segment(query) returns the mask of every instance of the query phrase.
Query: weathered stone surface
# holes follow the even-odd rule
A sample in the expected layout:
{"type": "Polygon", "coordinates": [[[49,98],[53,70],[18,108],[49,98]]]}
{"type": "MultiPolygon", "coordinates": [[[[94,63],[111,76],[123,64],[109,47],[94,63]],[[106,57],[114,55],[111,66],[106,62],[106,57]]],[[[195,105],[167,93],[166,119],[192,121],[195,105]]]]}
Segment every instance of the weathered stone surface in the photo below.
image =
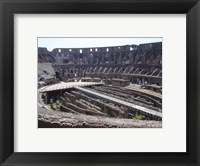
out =
{"type": "Polygon", "coordinates": [[[97,116],[92,116],[81,114],[68,113],[64,112],[56,111],[50,111],[44,108],[40,108],[39,110],[38,108],[38,127],[41,128],[112,128],[161,128],[162,126],[162,122],[160,121],[146,121],[129,119],[125,119],[113,118],[97,116]]]}
{"type": "MultiPolygon", "coordinates": [[[[87,91],[81,90],[76,87],[71,87],[66,89],[58,90],[52,86],[46,87],[50,90],[46,93],[45,104],[49,104],[51,99],[55,102],[59,103],[58,109],[65,112],[66,115],[70,113],[74,114],[78,118],[83,118],[83,113],[87,117],[87,121],[83,125],[81,120],[78,126],[103,126],[110,126],[103,120],[102,124],[95,122],[96,124],[91,123],[86,115],[95,115],[89,119],[98,118],[98,122],[100,118],[115,117],[118,123],[115,122],[109,123],[115,127],[122,127],[123,120],[119,121],[119,117],[125,119],[125,126],[134,124],[137,128],[137,123],[140,126],[146,125],[154,121],[153,120],[162,121],[162,56],[162,42],[157,43],[152,43],[136,45],[130,45],[106,47],[88,48],[56,48],[51,51],[49,51],[45,48],[38,47],[38,62],[43,66],[39,68],[39,73],[45,73],[45,79],[41,80],[41,75],[39,75],[38,80],[43,81],[48,85],[53,84],[58,80],[66,82],[80,82],[80,84],[86,82],[99,82],[99,85],[91,86],[88,85],[85,87],[87,91]],[[51,68],[54,72],[53,76],[57,79],[53,80],[49,78],[51,68]],[[47,72],[45,69],[46,62],[49,62],[51,66],[47,66],[47,72]],[[148,122],[144,121],[135,121],[132,119],[149,120],[148,122]],[[126,118],[130,118],[130,124],[126,118]],[[158,112],[160,116],[156,116],[158,112]],[[103,82],[107,85],[102,85],[103,82]],[[134,87],[138,87],[135,90],[134,87]]],[[[60,126],[62,124],[52,121],[52,115],[51,118],[40,120],[40,124],[53,126],[52,124],[60,126]]],[[[77,127],[76,123],[71,125],[77,127]]],[[[63,121],[62,125],[67,126],[63,121]]],[[[43,86],[43,84],[38,86],[38,87],[43,86]]],[[[67,117],[67,122],[70,120],[67,117]]],[[[112,118],[108,120],[110,122],[112,118]]],[[[162,122],[156,122],[159,124],[162,122]]]]}
{"type": "Polygon", "coordinates": [[[77,64],[129,64],[133,63],[138,64],[147,64],[149,65],[160,64],[160,63],[162,59],[162,42],[157,42],[159,43],[152,43],[136,45],[112,46],[114,47],[102,47],[96,48],[98,50],[94,50],[95,48],[72,48],[74,49],[68,48],[56,48],[51,51],[48,51],[47,48],[41,47],[38,48],[38,62],[41,63],[47,62],[52,63],[56,63],[77,64]]]}
{"type": "Polygon", "coordinates": [[[112,79],[114,78],[128,80],[133,83],[145,83],[162,85],[162,41],[157,43],[152,43],[136,45],[129,45],[108,47],[104,47],[94,48],[54,48],[51,52],[44,48],[38,47],[38,62],[43,63],[47,62],[52,63],[52,65],[58,78],[64,81],[65,80],[70,81],[75,78],[82,79],[82,81],[88,81],[88,76],[91,81],[97,81],[104,79],[112,79]]]}

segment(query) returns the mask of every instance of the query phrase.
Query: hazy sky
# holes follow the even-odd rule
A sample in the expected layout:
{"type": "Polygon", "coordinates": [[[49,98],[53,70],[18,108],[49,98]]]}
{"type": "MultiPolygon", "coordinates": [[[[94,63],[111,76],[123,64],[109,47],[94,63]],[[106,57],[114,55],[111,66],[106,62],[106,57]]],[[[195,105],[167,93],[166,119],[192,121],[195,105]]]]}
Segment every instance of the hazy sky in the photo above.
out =
{"type": "Polygon", "coordinates": [[[38,47],[45,47],[50,51],[51,51],[55,48],[77,48],[96,47],[115,46],[125,45],[129,45],[134,44],[138,45],[144,43],[162,42],[162,38],[38,38],[38,47]]]}

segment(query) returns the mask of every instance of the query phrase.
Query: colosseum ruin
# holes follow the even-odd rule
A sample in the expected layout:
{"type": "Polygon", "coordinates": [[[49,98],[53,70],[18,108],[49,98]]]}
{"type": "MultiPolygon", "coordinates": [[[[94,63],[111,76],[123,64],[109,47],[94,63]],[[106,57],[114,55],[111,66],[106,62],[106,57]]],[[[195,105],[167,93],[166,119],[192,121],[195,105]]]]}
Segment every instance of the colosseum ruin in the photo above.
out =
{"type": "Polygon", "coordinates": [[[158,128],[162,127],[162,42],[134,45],[127,45],[107,47],[77,48],[56,48],[50,51],[43,47],[38,47],[38,128],[55,128],[59,127],[74,128],[108,128],[112,127],[123,128],[158,128]]]}

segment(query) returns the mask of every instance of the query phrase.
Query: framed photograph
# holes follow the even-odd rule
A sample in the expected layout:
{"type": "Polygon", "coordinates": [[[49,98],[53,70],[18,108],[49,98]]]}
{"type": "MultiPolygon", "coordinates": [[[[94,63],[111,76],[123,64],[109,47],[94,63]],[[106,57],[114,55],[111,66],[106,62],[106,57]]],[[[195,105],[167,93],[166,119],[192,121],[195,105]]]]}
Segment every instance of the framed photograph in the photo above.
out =
{"type": "Polygon", "coordinates": [[[1,0],[0,5],[0,24],[1,78],[0,89],[1,145],[0,158],[1,165],[106,165],[188,165],[195,166],[200,165],[199,126],[200,117],[198,100],[199,96],[199,34],[200,3],[196,0],[153,1],[149,0],[139,2],[134,0],[83,1],[77,0],[73,1],[67,0],[1,0]]]}

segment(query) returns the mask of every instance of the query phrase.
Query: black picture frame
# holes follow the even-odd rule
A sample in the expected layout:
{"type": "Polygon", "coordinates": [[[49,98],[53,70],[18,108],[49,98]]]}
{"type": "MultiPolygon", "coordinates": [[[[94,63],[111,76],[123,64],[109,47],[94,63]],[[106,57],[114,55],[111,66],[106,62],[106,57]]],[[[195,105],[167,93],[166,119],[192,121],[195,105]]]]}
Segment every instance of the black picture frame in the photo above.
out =
{"type": "Polygon", "coordinates": [[[200,40],[200,2],[197,0],[105,0],[23,0],[0,0],[0,148],[0,161],[1,165],[111,165],[150,165],[177,166],[184,165],[196,166],[200,165],[200,114],[199,110],[200,102],[198,103],[200,91],[200,79],[199,75],[200,67],[200,40]],[[187,80],[186,84],[187,100],[187,146],[187,153],[100,153],[20,153],[14,152],[14,14],[55,14],[74,13],[95,13],[102,14],[106,13],[119,14],[135,13],[174,14],[186,14],[187,30],[186,36],[187,40],[187,46],[186,50],[187,56],[187,72],[186,70],[187,80]]]}

